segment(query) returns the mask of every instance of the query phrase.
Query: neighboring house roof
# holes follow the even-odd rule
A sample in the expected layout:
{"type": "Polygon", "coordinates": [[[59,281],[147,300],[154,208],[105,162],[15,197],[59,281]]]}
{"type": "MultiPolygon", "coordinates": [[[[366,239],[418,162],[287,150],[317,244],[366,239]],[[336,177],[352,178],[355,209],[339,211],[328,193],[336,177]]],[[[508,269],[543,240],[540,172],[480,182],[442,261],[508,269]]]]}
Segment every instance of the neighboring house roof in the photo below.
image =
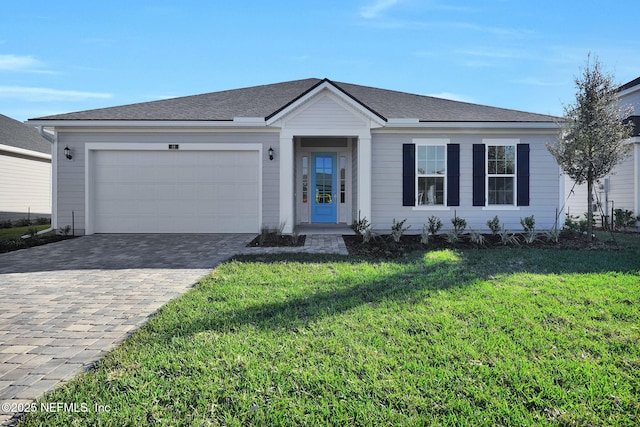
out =
{"type": "Polygon", "coordinates": [[[72,120],[164,121],[230,121],[237,117],[257,117],[269,119],[323,83],[330,84],[376,115],[385,120],[392,118],[405,119],[417,119],[423,122],[552,122],[557,121],[558,117],[499,108],[401,92],[332,81],[325,79],[306,79],[170,99],[42,117],[33,120],[72,120]]]}
{"type": "Polygon", "coordinates": [[[40,153],[51,154],[51,144],[45,138],[44,139],[34,127],[28,126],[18,121],[6,116],[0,114],[0,144],[25,150],[35,151],[40,153]]]}
{"type": "Polygon", "coordinates": [[[640,85],[640,77],[637,78],[629,82],[622,85],[618,88],[618,92],[620,92],[631,88],[635,86],[640,85]]]}

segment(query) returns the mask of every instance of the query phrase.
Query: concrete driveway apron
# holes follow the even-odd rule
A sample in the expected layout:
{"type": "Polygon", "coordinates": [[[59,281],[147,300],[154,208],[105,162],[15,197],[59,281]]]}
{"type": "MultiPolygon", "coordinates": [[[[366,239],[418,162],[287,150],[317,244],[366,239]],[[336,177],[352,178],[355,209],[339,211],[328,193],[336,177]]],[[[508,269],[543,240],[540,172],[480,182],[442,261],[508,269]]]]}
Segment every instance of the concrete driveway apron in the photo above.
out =
{"type": "Polygon", "coordinates": [[[35,399],[89,367],[143,323],[161,306],[188,290],[220,262],[239,252],[256,235],[234,234],[165,235],[92,235],[0,255],[0,405],[0,423],[9,422],[16,408],[35,399]]]}

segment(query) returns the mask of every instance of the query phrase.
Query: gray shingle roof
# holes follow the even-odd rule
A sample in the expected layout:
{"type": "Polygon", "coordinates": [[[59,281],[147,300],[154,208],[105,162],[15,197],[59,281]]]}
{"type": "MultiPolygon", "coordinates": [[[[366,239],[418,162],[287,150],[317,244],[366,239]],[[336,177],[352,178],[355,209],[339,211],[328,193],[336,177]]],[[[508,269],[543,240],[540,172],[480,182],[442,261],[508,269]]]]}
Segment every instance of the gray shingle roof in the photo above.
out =
{"type": "Polygon", "coordinates": [[[16,120],[0,114],[0,144],[33,151],[49,154],[51,154],[51,144],[39,134],[39,133],[34,127],[28,126],[16,120]]]}
{"type": "Polygon", "coordinates": [[[269,118],[324,82],[328,82],[375,114],[385,119],[394,118],[410,118],[428,122],[553,122],[557,117],[455,101],[420,95],[313,78],[280,83],[149,102],[42,117],[33,120],[137,120],[218,121],[233,120],[234,117],[260,117],[269,118]]]}

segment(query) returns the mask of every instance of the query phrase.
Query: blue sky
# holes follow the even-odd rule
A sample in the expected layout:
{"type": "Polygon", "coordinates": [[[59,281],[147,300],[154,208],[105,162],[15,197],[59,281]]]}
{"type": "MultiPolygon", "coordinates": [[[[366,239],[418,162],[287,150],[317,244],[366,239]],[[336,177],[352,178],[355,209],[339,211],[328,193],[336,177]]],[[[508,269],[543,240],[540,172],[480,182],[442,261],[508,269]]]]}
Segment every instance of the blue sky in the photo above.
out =
{"type": "Polygon", "coordinates": [[[585,65],[589,51],[597,56],[606,70],[614,74],[619,84],[640,76],[640,38],[637,32],[637,2],[629,0],[613,2],[615,9],[600,1],[587,0],[523,1],[499,0],[469,1],[421,0],[194,1],[136,0],[83,1],[3,0],[0,18],[0,113],[21,120],[54,114],[314,77],[546,114],[562,115],[562,105],[574,101],[574,79],[585,65]]]}

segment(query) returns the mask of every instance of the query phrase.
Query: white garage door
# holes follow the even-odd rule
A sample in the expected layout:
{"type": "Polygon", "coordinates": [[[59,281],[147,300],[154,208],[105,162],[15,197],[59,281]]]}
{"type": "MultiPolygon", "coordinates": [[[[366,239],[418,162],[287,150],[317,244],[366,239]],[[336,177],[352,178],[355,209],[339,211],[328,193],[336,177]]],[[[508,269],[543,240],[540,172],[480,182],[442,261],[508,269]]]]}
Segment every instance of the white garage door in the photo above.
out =
{"type": "Polygon", "coordinates": [[[92,215],[94,222],[94,232],[101,233],[206,233],[257,232],[259,228],[259,155],[258,151],[95,151],[92,157],[93,180],[92,215]]]}

